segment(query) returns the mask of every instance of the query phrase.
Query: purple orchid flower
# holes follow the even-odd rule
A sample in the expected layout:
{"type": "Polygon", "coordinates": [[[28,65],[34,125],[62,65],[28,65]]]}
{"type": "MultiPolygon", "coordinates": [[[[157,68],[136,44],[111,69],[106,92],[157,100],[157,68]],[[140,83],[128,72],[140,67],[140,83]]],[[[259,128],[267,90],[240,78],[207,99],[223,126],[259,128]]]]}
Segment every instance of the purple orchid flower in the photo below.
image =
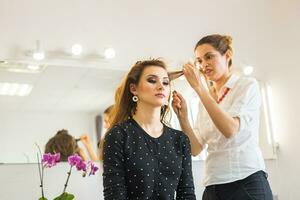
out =
{"type": "Polygon", "coordinates": [[[42,162],[44,167],[49,168],[50,168],[56,165],[60,160],[60,153],[53,154],[49,153],[45,153],[44,155],[43,153],[42,162]]]}
{"type": "Polygon", "coordinates": [[[70,156],[69,155],[68,160],[69,164],[73,167],[73,166],[77,166],[78,163],[82,162],[82,158],[77,154],[75,154],[70,156]]]}
{"type": "Polygon", "coordinates": [[[87,166],[86,164],[78,154],[76,154],[69,156],[68,159],[69,164],[73,167],[74,166],[76,166],[76,168],[78,171],[82,171],[81,170],[85,172],[87,170],[87,166]]]}
{"type": "Polygon", "coordinates": [[[89,162],[88,165],[90,169],[89,176],[91,175],[95,175],[96,171],[97,173],[98,168],[93,162],[89,162]]]}
{"type": "Polygon", "coordinates": [[[78,171],[82,171],[81,170],[85,172],[86,172],[87,168],[87,166],[85,162],[81,160],[81,161],[76,164],[76,167],[78,171]]]}

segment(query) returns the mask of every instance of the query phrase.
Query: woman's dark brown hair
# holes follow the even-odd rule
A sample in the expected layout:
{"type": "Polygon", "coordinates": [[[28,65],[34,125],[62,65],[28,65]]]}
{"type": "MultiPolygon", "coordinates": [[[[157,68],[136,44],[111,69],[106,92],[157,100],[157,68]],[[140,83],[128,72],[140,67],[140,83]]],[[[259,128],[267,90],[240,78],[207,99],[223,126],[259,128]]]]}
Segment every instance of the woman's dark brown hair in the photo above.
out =
{"type": "MultiPolygon", "coordinates": [[[[205,44],[209,44],[215,48],[221,55],[224,55],[228,50],[233,51],[232,46],[232,38],[233,37],[224,35],[216,34],[212,34],[214,35],[209,35],[202,38],[198,41],[194,49],[195,50],[196,50],[198,46],[205,44]]],[[[229,62],[229,67],[231,67],[232,63],[232,58],[229,62]]]]}
{"type": "MultiPolygon", "coordinates": [[[[166,64],[161,60],[159,59],[148,59],[150,60],[145,60],[136,62],[132,67],[126,77],[121,82],[121,83],[117,89],[115,95],[115,103],[113,108],[111,118],[112,116],[112,122],[109,129],[113,127],[114,125],[119,124],[125,121],[134,115],[136,111],[136,102],[133,102],[132,99],[133,95],[130,91],[130,85],[133,84],[138,85],[141,76],[146,67],[155,66],[160,67],[166,70],[167,70],[166,64]]],[[[169,110],[169,106],[168,105],[164,105],[161,109],[161,114],[160,118],[162,122],[166,122],[165,120],[166,114],[167,114],[169,110]]]]}
{"type": "Polygon", "coordinates": [[[68,157],[73,154],[75,153],[79,153],[79,149],[75,139],[74,138],[74,137],[69,134],[67,130],[63,129],[57,132],[55,136],[50,139],[49,140],[46,145],[45,148],[45,153],[52,153],[52,154],[56,153],[60,153],[61,159],[61,161],[67,161],[68,157]]]}

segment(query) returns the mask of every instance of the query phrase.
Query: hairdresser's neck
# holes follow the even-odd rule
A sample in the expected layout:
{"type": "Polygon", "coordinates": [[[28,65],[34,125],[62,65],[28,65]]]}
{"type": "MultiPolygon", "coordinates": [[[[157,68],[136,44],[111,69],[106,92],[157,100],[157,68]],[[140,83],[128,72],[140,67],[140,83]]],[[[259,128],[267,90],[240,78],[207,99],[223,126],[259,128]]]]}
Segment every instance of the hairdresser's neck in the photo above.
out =
{"type": "Polygon", "coordinates": [[[231,74],[232,73],[228,72],[226,73],[219,79],[215,81],[215,89],[218,91],[216,92],[220,92],[221,88],[225,85],[229,78],[230,78],[231,74]]]}
{"type": "Polygon", "coordinates": [[[140,102],[137,107],[137,109],[135,115],[134,114],[133,118],[147,133],[153,137],[158,137],[162,134],[163,126],[163,125],[160,120],[160,114],[161,110],[160,107],[154,107],[151,105],[142,104],[142,102],[140,102]]]}

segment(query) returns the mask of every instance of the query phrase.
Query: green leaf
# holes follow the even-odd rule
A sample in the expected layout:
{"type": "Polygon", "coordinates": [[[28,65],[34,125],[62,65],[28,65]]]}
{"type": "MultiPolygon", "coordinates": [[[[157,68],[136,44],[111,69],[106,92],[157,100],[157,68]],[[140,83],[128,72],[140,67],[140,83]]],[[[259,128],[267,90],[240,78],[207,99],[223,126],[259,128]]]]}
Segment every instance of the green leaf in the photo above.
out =
{"type": "Polygon", "coordinates": [[[66,192],[61,195],[55,198],[54,200],[72,200],[76,197],[72,194],[69,194],[66,192]]]}
{"type": "Polygon", "coordinates": [[[41,197],[37,200],[48,200],[48,199],[44,197],[41,197]]]}

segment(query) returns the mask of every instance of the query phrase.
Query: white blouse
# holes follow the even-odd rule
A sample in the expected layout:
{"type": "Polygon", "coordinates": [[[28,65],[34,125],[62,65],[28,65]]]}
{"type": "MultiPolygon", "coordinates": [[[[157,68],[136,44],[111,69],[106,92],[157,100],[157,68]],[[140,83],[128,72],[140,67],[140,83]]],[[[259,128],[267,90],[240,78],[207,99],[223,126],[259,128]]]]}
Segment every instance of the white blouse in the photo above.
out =
{"type": "Polygon", "coordinates": [[[240,120],[240,125],[238,133],[231,138],[226,138],[216,127],[201,102],[199,104],[199,111],[195,125],[194,130],[200,143],[201,143],[204,148],[207,145],[208,154],[205,165],[205,173],[203,182],[205,186],[217,184],[228,183],[246,178],[248,176],[260,170],[265,170],[264,161],[259,146],[258,137],[259,139],[259,123],[261,99],[258,82],[254,78],[242,77],[233,74],[223,87],[221,91],[223,91],[226,87],[231,89],[220,103],[219,106],[233,117],[238,117],[240,120]]]}

